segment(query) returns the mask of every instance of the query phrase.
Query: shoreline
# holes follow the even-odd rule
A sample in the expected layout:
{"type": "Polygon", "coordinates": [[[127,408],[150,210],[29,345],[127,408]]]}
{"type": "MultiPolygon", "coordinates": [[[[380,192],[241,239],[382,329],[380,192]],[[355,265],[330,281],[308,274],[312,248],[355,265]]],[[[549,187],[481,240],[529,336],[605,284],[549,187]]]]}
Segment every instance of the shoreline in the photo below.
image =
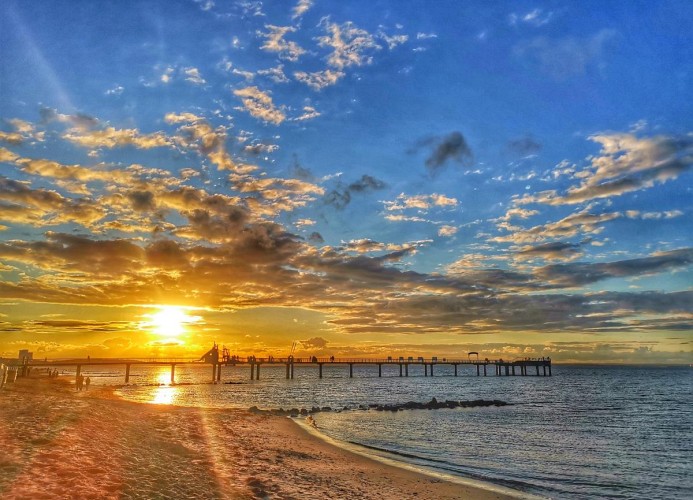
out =
{"type": "Polygon", "coordinates": [[[418,474],[421,474],[452,483],[501,495],[499,498],[506,498],[528,500],[541,500],[546,498],[488,482],[464,477],[438,471],[411,463],[371,453],[367,447],[354,443],[340,441],[333,438],[308,424],[302,418],[291,418],[296,424],[306,432],[322,440],[330,446],[340,448],[370,460],[418,474]]]}
{"type": "Polygon", "coordinates": [[[484,500],[519,498],[486,484],[472,484],[393,463],[331,443],[292,419],[252,414],[246,410],[193,408],[130,402],[117,397],[110,386],[94,386],[88,391],[77,392],[67,380],[33,376],[19,380],[0,391],[0,437],[5,453],[0,460],[0,496],[7,498],[47,497],[56,498],[150,498],[154,497],[191,498],[340,498],[348,497],[390,499],[400,498],[443,499],[464,498],[484,500]]]}

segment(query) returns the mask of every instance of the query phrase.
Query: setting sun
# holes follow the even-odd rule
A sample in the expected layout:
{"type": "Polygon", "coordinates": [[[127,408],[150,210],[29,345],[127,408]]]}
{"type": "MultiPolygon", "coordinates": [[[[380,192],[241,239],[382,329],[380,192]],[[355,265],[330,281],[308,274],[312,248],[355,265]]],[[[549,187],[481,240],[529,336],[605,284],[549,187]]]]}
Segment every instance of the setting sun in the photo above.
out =
{"type": "Polygon", "coordinates": [[[186,325],[197,323],[202,319],[198,316],[191,316],[183,307],[175,306],[160,306],[158,311],[144,315],[147,320],[143,323],[142,328],[159,335],[170,338],[175,338],[180,336],[186,332],[186,325]]]}

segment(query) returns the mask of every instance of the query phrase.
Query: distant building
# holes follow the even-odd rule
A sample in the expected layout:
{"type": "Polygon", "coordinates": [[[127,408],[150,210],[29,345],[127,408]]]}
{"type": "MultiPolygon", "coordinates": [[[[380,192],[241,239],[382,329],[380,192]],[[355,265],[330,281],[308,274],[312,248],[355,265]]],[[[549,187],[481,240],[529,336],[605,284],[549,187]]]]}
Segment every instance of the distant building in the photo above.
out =
{"type": "Polygon", "coordinates": [[[28,362],[33,360],[33,352],[28,351],[27,349],[24,349],[19,351],[18,360],[20,365],[28,364],[28,362]]]}

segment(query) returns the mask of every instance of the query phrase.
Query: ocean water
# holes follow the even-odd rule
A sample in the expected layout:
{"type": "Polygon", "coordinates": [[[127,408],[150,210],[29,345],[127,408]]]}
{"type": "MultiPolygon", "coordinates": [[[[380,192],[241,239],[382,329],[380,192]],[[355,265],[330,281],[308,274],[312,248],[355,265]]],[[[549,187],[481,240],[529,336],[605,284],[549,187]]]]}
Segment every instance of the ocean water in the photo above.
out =
{"type": "MultiPolygon", "coordinates": [[[[349,379],[347,366],[324,366],[324,379],[318,379],[316,367],[296,367],[295,380],[286,380],[284,366],[263,366],[260,381],[249,381],[249,367],[223,367],[222,384],[211,384],[211,367],[176,367],[176,385],[166,385],[170,379],[169,367],[133,367],[130,385],[120,387],[116,392],[125,399],[142,402],[212,407],[309,408],[315,406],[349,410],[318,413],[315,417],[320,431],[338,441],[360,445],[373,454],[460,477],[486,481],[528,493],[554,498],[634,498],[693,499],[693,369],[686,367],[553,366],[553,376],[477,377],[470,367],[460,371],[460,376],[452,377],[452,367],[436,366],[435,377],[424,377],[422,367],[410,367],[410,377],[400,378],[397,365],[383,367],[383,378],[378,378],[377,367],[354,367],[354,379],[349,379]],[[439,400],[501,399],[510,406],[385,412],[357,410],[360,405],[429,401],[433,396],[439,400]]],[[[123,384],[123,371],[96,367],[84,371],[97,384],[123,384]]]]}

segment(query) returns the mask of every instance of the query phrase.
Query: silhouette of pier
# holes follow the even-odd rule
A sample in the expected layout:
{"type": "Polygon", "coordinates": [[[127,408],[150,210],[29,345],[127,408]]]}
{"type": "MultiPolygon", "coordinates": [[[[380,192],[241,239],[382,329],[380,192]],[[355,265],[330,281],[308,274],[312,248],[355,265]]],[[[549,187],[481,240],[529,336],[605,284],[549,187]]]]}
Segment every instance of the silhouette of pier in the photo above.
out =
{"type": "Polygon", "coordinates": [[[31,360],[22,364],[23,371],[33,367],[76,367],[76,377],[80,376],[83,366],[109,366],[118,365],[126,367],[124,379],[126,385],[130,380],[132,366],[170,366],[170,382],[175,383],[176,367],[182,365],[210,365],[212,370],[212,381],[221,381],[222,366],[248,366],[250,380],[260,380],[262,367],[273,367],[285,365],[285,379],[294,379],[296,369],[317,368],[317,378],[323,378],[324,366],[342,366],[348,369],[348,378],[354,378],[354,366],[371,366],[377,370],[378,377],[383,377],[383,367],[395,367],[395,373],[399,372],[399,377],[410,377],[410,368],[423,368],[424,377],[441,376],[449,376],[450,370],[443,374],[438,371],[440,367],[447,366],[452,367],[452,373],[456,378],[463,369],[469,368],[479,376],[493,375],[498,376],[551,376],[551,358],[525,358],[512,360],[479,358],[477,353],[472,353],[465,359],[410,357],[367,358],[299,357],[290,356],[277,358],[271,356],[265,357],[231,355],[226,348],[221,349],[216,345],[200,358],[130,358],[126,359],[116,358],[31,360]]]}
{"type": "Polygon", "coordinates": [[[350,379],[354,377],[354,366],[377,366],[379,378],[383,376],[383,366],[397,366],[399,370],[399,377],[409,377],[409,367],[422,366],[425,377],[434,376],[436,367],[445,366],[452,366],[455,378],[463,367],[474,367],[478,376],[487,376],[493,366],[494,376],[528,376],[535,372],[537,376],[551,376],[551,358],[527,358],[512,360],[502,360],[480,359],[475,351],[469,354],[467,359],[459,359],[412,357],[387,358],[383,359],[365,358],[306,357],[302,358],[291,356],[280,358],[269,357],[263,358],[252,356],[243,357],[232,355],[224,347],[220,358],[218,346],[212,348],[200,359],[216,366],[213,376],[218,382],[221,378],[221,365],[247,365],[250,369],[250,380],[260,380],[261,366],[285,365],[286,373],[286,379],[294,379],[296,367],[318,367],[318,378],[323,378],[323,369],[325,365],[332,366],[339,365],[348,366],[350,379]]]}

